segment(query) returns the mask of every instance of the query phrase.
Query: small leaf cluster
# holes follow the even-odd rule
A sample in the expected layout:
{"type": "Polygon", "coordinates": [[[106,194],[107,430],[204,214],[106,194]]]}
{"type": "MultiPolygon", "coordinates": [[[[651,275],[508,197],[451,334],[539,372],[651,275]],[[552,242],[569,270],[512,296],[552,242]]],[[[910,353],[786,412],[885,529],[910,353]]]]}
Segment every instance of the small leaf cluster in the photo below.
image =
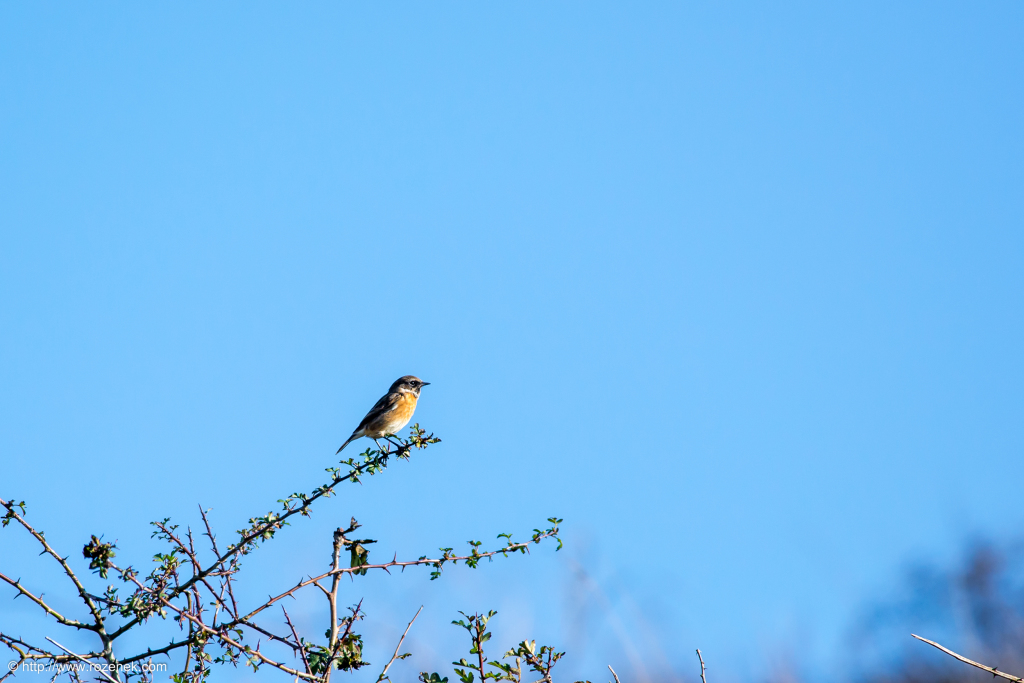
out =
{"type": "Polygon", "coordinates": [[[403,460],[409,460],[412,449],[424,449],[433,444],[440,443],[441,439],[428,433],[416,422],[410,429],[410,435],[396,442],[392,440],[393,435],[384,436],[385,441],[394,446],[395,450],[377,450],[368,448],[357,456],[341,460],[340,464],[348,466],[349,474],[343,477],[339,468],[328,468],[328,472],[335,476],[337,481],[347,478],[353,483],[361,483],[361,474],[373,476],[386,470],[389,457],[394,456],[403,460]]]}
{"type": "MultiPolygon", "coordinates": [[[[360,604],[350,608],[351,615],[338,620],[343,632],[338,634],[333,646],[323,646],[303,641],[302,645],[306,652],[306,658],[313,674],[320,675],[324,674],[333,664],[333,668],[345,671],[355,671],[371,663],[362,659],[363,645],[362,636],[351,631],[355,623],[362,618],[362,614],[360,604]]],[[[326,638],[331,639],[331,628],[324,633],[326,638]]]]}
{"type": "MultiPolygon", "coordinates": [[[[104,543],[96,535],[92,535],[89,543],[83,547],[83,557],[90,560],[89,569],[97,571],[102,578],[107,578],[111,563],[112,558],[116,556],[115,547],[117,546],[113,543],[104,543]]],[[[8,520],[5,519],[4,523],[6,524],[8,520]]]]}
{"type": "Polygon", "coordinates": [[[20,508],[22,517],[26,514],[26,505],[25,501],[15,503],[12,501],[5,506],[6,512],[2,518],[0,518],[0,523],[3,527],[7,527],[11,521],[15,519],[14,507],[20,508]]]}
{"type": "MultiPolygon", "coordinates": [[[[362,659],[362,652],[363,644],[361,634],[350,633],[338,639],[333,658],[334,668],[345,671],[356,670],[370,664],[362,659]]],[[[303,643],[306,647],[308,661],[314,674],[323,674],[327,669],[332,658],[331,651],[325,646],[303,643]]]]}
{"type": "MultiPolygon", "coordinates": [[[[506,543],[503,549],[481,553],[479,549],[482,543],[475,540],[468,540],[471,550],[469,556],[460,558],[454,553],[454,549],[450,547],[439,547],[442,556],[428,565],[434,569],[430,574],[430,580],[436,580],[441,576],[445,563],[457,564],[461,558],[469,568],[477,568],[480,560],[486,558],[491,562],[494,555],[500,552],[506,558],[510,552],[525,554],[529,553],[527,544],[514,541],[511,533],[502,533],[497,535],[497,539],[505,539],[506,543]]],[[[559,535],[559,525],[563,520],[559,518],[553,517],[547,519],[553,525],[546,530],[534,529],[534,533],[529,541],[537,545],[546,538],[554,538],[559,542],[556,551],[563,547],[563,542],[559,535]]],[[[419,561],[427,560],[427,556],[420,556],[419,561]]]]}
{"type": "MultiPolygon", "coordinates": [[[[564,652],[558,652],[550,646],[543,645],[538,648],[535,641],[523,641],[505,653],[502,659],[513,661],[486,660],[483,645],[491,639],[492,635],[487,629],[487,625],[498,612],[491,610],[485,614],[477,613],[470,615],[460,612],[466,620],[454,620],[453,624],[466,630],[471,640],[470,660],[463,658],[452,663],[460,683],[485,683],[489,680],[494,681],[510,681],[514,683],[523,683],[524,663],[531,671],[541,676],[538,682],[552,683],[551,672],[557,662],[564,656],[564,652]]],[[[424,683],[447,683],[448,677],[442,678],[439,673],[421,672],[418,680],[424,683]]]]}

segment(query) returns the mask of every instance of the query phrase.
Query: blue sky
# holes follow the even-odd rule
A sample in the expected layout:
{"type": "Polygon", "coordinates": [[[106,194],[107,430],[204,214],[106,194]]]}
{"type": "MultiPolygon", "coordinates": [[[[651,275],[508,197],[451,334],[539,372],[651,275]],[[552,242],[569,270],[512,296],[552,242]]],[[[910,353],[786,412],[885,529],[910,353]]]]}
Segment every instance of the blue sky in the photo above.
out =
{"type": "MultiPolygon", "coordinates": [[[[569,649],[562,675],[600,679],[608,662],[637,682],[671,671],[693,680],[698,646],[719,683],[798,666],[814,673],[848,655],[840,641],[864,603],[891,587],[908,561],[951,557],[975,533],[1006,537],[1024,522],[1013,492],[1024,474],[1022,400],[1024,145],[1024,7],[1019,3],[786,3],[309,4],[3,4],[0,9],[0,441],[2,496],[28,500],[33,519],[72,557],[93,532],[118,540],[123,558],[143,567],[155,551],[146,522],[168,516],[193,525],[200,502],[224,536],[292,491],[312,489],[349,431],[396,377],[413,372],[428,381],[416,418],[445,442],[326,505],[250,561],[245,587],[253,599],[327,564],[331,529],[354,514],[380,543],[374,553],[414,556],[509,530],[522,536],[553,514],[564,518],[565,547],[428,581],[426,572],[352,584],[349,599],[366,598],[368,659],[383,663],[412,612],[427,605],[412,633],[408,676],[462,655],[455,611],[495,608],[498,648],[528,636],[569,649]]],[[[0,556],[24,576],[49,577],[10,528],[0,535],[0,556]]],[[[31,609],[19,601],[0,608],[0,622],[30,623],[31,609]]],[[[309,604],[300,618],[312,633],[322,630],[320,606],[309,604]]]]}

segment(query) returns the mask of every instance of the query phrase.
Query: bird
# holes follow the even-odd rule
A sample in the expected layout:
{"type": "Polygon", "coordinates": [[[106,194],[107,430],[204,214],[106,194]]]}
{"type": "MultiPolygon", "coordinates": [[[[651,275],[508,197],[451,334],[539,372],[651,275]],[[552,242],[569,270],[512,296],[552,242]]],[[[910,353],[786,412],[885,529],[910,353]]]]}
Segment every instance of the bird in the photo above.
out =
{"type": "Polygon", "coordinates": [[[351,435],[342,445],[335,454],[340,453],[349,443],[363,436],[372,438],[382,451],[379,439],[390,434],[395,434],[409,422],[415,411],[421,388],[431,383],[420,380],[417,376],[407,375],[395,381],[391,386],[387,394],[380,398],[365,416],[351,435]]]}

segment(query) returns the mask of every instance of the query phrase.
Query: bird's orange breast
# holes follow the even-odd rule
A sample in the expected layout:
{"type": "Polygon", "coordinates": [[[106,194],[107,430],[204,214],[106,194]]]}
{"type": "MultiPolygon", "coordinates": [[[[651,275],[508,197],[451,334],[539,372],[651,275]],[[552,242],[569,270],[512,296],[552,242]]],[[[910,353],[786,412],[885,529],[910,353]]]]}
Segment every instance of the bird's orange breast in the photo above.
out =
{"type": "Polygon", "coordinates": [[[401,394],[395,402],[395,407],[366,425],[365,430],[367,436],[379,437],[389,433],[395,434],[407,424],[413,416],[417,402],[417,396],[410,394],[401,394]]]}

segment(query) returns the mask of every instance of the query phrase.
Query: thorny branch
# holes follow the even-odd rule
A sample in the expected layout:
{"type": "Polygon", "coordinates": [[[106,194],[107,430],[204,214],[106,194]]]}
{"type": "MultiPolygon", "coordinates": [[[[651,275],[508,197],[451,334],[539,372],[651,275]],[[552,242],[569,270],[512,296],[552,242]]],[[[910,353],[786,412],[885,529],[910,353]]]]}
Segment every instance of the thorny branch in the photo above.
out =
{"type": "MultiPolygon", "coordinates": [[[[513,553],[527,553],[529,545],[550,538],[559,542],[559,519],[551,518],[551,528],[535,529],[529,541],[514,542],[509,534],[499,534],[505,545],[483,552],[478,541],[470,541],[470,552],[459,555],[450,548],[441,548],[440,556],[369,564],[367,546],[377,541],[348,537],[360,526],[353,517],[348,528],[335,531],[330,568],[320,575],[310,576],[249,610],[241,608],[232,589],[244,557],[272,538],[297,515],[309,517],[312,503],[335,494],[335,488],[343,482],[361,483],[361,478],[384,472],[390,457],[407,460],[413,452],[440,441],[414,424],[408,436],[380,450],[368,449],[357,457],[341,461],[348,471],[328,467],[329,481],[307,494],[295,493],[279,501],[282,510],[250,519],[249,526],[238,531],[237,541],[221,550],[206,511],[200,506],[202,533],[208,540],[208,550],[197,550],[192,529],[172,524],[169,519],[153,522],[153,537],[168,543],[169,549],[154,556],[155,567],[146,577],[130,565],[121,567],[114,563],[117,545],[94,536],[82,551],[94,573],[105,579],[111,572],[128,591],[122,594],[114,584],[98,595],[88,592],[67,561],[52,548],[42,533],[25,520],[25,504],[0,499],[2,527],[16,521],[43,546],[43,553],[59,563],[87,608],[92,621],[81,621],[60,612],[21,581],[0,573],[0,579],[41,608],[43,615],[62,626],[96,633],[100,649],[78,655],[51,641],[59,650],[31,645],[12,635],[0,632],[0,644],[17,656],[17,665],[30,660],[55,663],[106,661],[102,674],[113,683],[126,683],[136,677],[141,683],[153,680],[139,665],[181,650],[184,654],[182,668],[170,678],[176,683],[204,683],[214,664],[248,665],[255,671],[266,664],[296,679],[328,683],[333,669],[353,670],[369,664],[362,660],[362,638],[352,629],[362,617],[361,602],[349,609],[350,615],[339,617],[340,578],[346,574],[353,579],[370,571],[421,566],[431,567],[431,580],[439,578],[445,565],[463,563],[474,569],[482,559],[513,553]],[[270,607],[312,585],[327,595],[330,620],[323,645],[301,635],[282,605],[286,634],[256,620],[270,607]],[[180,638],[120,659],[114,656],[113,643],[153,617],[170,618],[183,631],[180,638]],[[285,658],[262,651],[262,643],[285,650],[285,658]],[[351,552],[350,566],[342,566],[341,549],[351,552]],[[330,577],[330,589],[322,587],[321,582],[330,577]],[[212,553],[212,560],[203,560],[204,553],[212,553]],[[258,639],[254,648],[246,638],[258,639]]],[[[379,676],[378,683],[385,681],[392,663],[409,655],[399,655],[403,642],[420,611],[416,612],[399,641],[394,654],[379,676]]],[[[67,670],[72,681],[80,680],[75,670],[67,670]]]]}

